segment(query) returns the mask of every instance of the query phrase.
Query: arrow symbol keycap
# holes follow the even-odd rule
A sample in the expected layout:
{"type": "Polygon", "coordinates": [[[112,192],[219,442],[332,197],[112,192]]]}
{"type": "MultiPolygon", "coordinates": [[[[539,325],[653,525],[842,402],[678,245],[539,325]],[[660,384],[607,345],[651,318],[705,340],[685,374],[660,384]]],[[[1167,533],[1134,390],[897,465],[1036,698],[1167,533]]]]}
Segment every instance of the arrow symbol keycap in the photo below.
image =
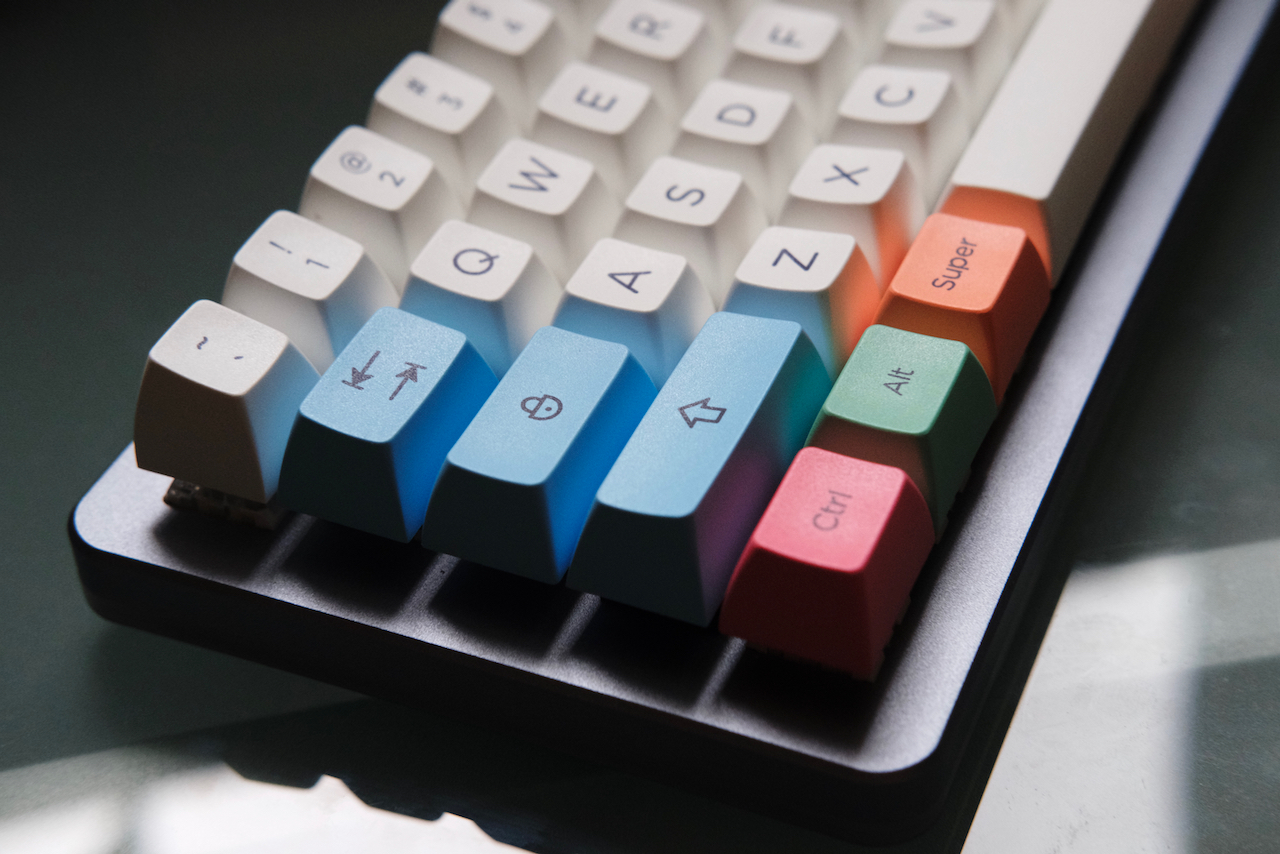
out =
{"type": "Polygon", "coordinates": [[[373,378],[374,375],[366,373],[376,359],[380,354],[380,349],[373,353],[362,369],[351,368],[352,379],[349,381],[343,379],[342,383],[358,390],[364,390],[361,383],[373,378]]]}
{"type": "Polygon", "coordinates": [[[709,406],[710,397],[679,407],[678,410],[689,427],[693,428],[698,421],[713,424],[719,423],[727,410],[725,408],[709,406]],[[714,413],[714,417],[705,417],[696,413],[700,411],[714,413]],[[691,416],[688,410],[695,407],[701,407],[691,416]]]}
{"type": "Polygon", "coordinates": [[[398,378],[402,378],[399,384],[388,399],[393,401],[403,388],[407,382],[418,383],[417,369],[426,369],[426,366],[417,364],[410,362],[405,362],[407,368],[403,371],[395,375],[398,378]]]}

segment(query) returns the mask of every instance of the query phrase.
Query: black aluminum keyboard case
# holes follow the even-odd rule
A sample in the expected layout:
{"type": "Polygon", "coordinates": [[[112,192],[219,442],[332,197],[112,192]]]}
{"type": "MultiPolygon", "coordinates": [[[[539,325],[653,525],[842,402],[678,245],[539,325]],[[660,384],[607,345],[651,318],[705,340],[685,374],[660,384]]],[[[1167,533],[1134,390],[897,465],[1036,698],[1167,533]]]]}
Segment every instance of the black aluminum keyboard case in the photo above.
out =
{"type": "Polygon", "coordinates": [[[1202,8],[1100,202],[975,467],[975,476],[953,511],[948,531],[930,557],[873,685],[760,653],[722,635],[554,586],[548,586],[297,515],[272,533],[173,510],[161,501],[170,479],[137,469],[130,446],[75,507],[68,525],[85,595],[96,612],[109,619],[404,703],[452,712],[552,739],[567,749],[606,760],[843,838],[880,843],[903,839],[929,826],[953,783],[962,755],[990,704],[994,683],[1021,617],[1039,586],[1047,544],[1106,401],[1091,396],[1188,182],[1271,10],[1271,0],[1224,0],[1202,8]]]}

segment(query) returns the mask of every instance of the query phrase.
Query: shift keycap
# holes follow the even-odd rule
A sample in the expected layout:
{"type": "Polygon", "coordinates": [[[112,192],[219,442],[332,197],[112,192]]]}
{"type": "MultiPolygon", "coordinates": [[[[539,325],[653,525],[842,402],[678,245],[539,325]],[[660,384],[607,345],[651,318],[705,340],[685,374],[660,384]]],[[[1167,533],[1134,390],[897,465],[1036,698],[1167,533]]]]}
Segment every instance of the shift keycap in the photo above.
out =
{"type": "Polygon", "coordinates": [[[567,578],[571,587],[700,625],[708,625],[718,607],[737,557],[831,386],[819,354],[797,323],[722,312],[712,316],[671,375],[600,488],[567,578]]]}
{"type": "Polygon", "coordinates": [[[597,489],[656,394],[654,386],[625,347],[549,326],[536,334],[450,452],[427,511],[422,537],[426,547],[552,584],[564,576],[597,489]]]}
{"type": "Polygon", "coordinates": [[[761,647],[819,663],[868,680],[875,678],[894,625],[906,608],[910,591],[934,542],[928,511],[922,497],[904,471],[808,447],[799,453],[753,534],[729,584],[719,624],[721,631],[761,647]]]}
{"type": "Polygon", "coordinates": [[[493,374],[462,333],[390,307],[377,312],[338,357],[302,403],[290,437],[281,472],[280,502],[293,509],[399,541],[408,541],[420,527],[430,493],[447,453],[497,383],[493,374]]]}

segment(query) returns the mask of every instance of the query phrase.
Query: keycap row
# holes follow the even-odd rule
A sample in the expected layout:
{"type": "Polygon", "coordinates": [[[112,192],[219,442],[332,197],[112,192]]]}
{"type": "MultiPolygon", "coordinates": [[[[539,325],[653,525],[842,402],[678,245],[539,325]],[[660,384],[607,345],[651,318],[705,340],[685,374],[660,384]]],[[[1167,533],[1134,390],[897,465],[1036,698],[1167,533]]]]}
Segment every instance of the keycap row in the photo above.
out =
{"type": "MultiPolygon", "coordinates": [[[[194,305],[153,349],[143,382],[134,434],[140,466],[255,498],[269,497],[278,482],[278,501],[290,508],[405,542],[421,528],[423,545],[550,583],[568,575],[569,586],[704,626],[714,617],[750,533],[791,460],[805,442],[895,468],[915,494],[914,536],[928,545],[941,527],[970,460],[993,418],[1008,365],[1015,365],[1048,300],[1048,278],[1034,249],[1021,230],[938,215],[932,218],[880,305],[876,319],[928,331],[950,322],[949,340],[878,325],[867,330],[832,391],[831,376],[799,322],[724,312],[712,315],[656,394],[654,384],[625,346],[550,326],[537,332],[499,382],[462,333],[397,309],[378,310],[320,379],[282,334],[213,302],[194,305]]],[[[813,517],[820,534],[851,495],[836,489],[826,515],[813,517]]],[[[749,580],[761,574],[760,547],[752,546],[738,572],[749,580]]],[[[773,498],[773,515],[792,512],[791,486],[773,498]]],[[[753,635],[737,608],[726,606],[738,634],[753,635]]],[[[879,592],[871,598],[883,609],[900,607],[879,592]]],[[[820,538],[797,547],[805,552],[824,547],[820,538]]]]}
{"type": "Polygon", "coordinates": [[[509,115],[525,131],[531,126],[538,99],[567,56],[577,56],[647,84],[659,106],[673,115],[686,108],[703,84],[716,75],[787,90],[795,97],[799,111],[808,121],[827,115],[856,67],[881,55],[891,64],[942,68],[952,74],[969,116],[977,117],[1040,4],[1039,0],[848,0],[817,0],[795,4],[698,0],[687,4],[658,0],[616,0],[606,8],[563,8],[574,3],[564,0],[559,10],[534,0],[453,0],[441,14],[432,49],[434,55],[489,80],[509,115]]]}

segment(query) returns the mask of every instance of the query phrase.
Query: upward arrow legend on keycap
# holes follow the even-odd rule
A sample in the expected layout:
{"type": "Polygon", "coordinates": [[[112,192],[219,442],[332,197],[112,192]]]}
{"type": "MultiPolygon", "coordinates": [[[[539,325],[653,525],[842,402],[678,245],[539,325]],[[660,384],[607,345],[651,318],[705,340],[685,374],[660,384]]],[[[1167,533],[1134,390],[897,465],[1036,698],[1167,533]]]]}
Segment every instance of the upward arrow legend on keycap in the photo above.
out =
{"type": "Polygon", "coordinates": [[[393,401],[403,388],[407,382],[418,382],[417,370],[421,368],[425,369],[427,367],[410,362],[404,362],[407,366],[405,370],[395,375],[398,378],[402,378],[399,384],[388,399],[393,401]]]}
{"type": "Polygon", "coordinates": [[[373,354],[362,368],[351,368],[352,379],[349,381],[343,379],[342,383],[358,390],[364,390],[362,383],[373,378],[374,375],[366,373],[376,359],[380,354],[380,350],[376,350],[373,354]]]}

